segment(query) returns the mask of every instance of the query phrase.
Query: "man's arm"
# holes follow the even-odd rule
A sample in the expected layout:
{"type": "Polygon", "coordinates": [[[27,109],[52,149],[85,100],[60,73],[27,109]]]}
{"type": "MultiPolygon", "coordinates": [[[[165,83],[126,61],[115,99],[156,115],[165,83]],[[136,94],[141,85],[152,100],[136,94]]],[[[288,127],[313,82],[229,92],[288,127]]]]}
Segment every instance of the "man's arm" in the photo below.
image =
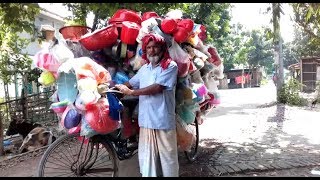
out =
{"type": "Polygon", "coordinates": [[[115,86],[122,92],[127,95],[132,95],[136,96],[143,95],[149,95],[161,93],[164,89],[164,86],[157,84],[153,84],[144,88],[132,90],[133,89],[129,89],[129,87],[125,84],[120,84],[115,86]]]}

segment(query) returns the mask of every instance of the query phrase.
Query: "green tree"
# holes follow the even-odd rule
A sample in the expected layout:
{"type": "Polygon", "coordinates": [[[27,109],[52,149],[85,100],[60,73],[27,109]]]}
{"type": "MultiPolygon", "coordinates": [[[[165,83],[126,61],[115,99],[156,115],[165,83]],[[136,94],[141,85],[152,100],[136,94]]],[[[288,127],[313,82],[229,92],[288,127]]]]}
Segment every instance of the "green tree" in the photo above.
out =
{"type": "MultiPolygon", "coordinates": [[[[106,24],[106,20],[112,16],[118,9],[129,9],[138,12],[156,11],[159,15],[163,15],[169,11],[170,9],[174,9],[178,7],[179,7],[180,3],[62,3],[67,6],[69,10],[73,12],[73,16],[72,18],[74,22],[79,24],[86,25],[86,18],[87,16],[90,12],[94,14],[94,17],[92,29],[94,30],[101,26],[105,26],[106,24]]],[[[71,17],[68,18],[71,19],[71,17]]]]}
{"type": "MultiPolygon", "coordinates": [[[[29,39],[24,39],[19,36],[19,33],[26,32],[32,34],[34,33],[34,20],[35,16],[40,10],[38,4],[34,3],[0,3],[0,63],[0,79],[6,84],[12,82],[12,75],[19,74],[23,77],[30,71],[31,59],[25,54],[21,53],[21,50],[25,48],[30,41],[35,39],[27,40],[29,39]]],[[[3,124],[1,116],[0,119],[0,155],[4,154],[3,153],[3,124]]]]}
{"type": "Polygon", "coordinates": [[[290,4],[293,8],[294,14],[294,20],[304,31],[305,32],[309,34],[310,38],[310,43],[312,43],[318,45],[320,44],[320,31],[319,33],[320,27],[320,4],[318,3],[292,3],[290,4]]]}

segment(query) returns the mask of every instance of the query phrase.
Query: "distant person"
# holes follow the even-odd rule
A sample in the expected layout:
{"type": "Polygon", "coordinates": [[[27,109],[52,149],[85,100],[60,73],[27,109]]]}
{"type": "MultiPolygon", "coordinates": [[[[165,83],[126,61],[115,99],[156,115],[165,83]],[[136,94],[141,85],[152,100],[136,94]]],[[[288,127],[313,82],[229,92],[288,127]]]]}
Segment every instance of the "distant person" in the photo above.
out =
{"type": "Polygon", "coordinates": [[[275,85],[276,86],[277,81],[277,77],[275,73],[274,73],[272,78],[273,82],[275,85]]]}

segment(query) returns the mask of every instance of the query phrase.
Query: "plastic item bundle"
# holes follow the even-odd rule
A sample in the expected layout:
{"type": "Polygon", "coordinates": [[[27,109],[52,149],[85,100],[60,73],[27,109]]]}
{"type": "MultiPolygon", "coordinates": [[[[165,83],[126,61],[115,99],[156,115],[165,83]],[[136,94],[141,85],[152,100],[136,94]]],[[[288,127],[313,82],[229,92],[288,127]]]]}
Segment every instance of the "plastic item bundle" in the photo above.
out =
{"type": "Polygon", "coordinates": [[[177,113],[178,115],[185,123],[190,124],[194,122],[196,115],[196,111],[200,110],[199,105],[196,103],[192,103],[194,104],[184,104],[178,107],[177,108],[177,113]]]}
{"type": "Polygon", "coordinates": [[[187,76],[190,64],[190,60],[188,55],[178,44],[178,43],[173,40],[172,42],[172,46],[168,49],[171,59],[176,62],[178,66],[178,77],[183,77],[187,76]]]}
{"type": "Polygon", "coordinates": [[[67,73],[61,72],[63,73],[59,73],[59,77],[57,81],[57,89],[58,96],[60,101],[64,101],[66,100],[72,103],[74,102],[76,98],[78,93],[76,76],[75,75],[74,73],[67,73]]]}
{"type": "Polygon", "coordinates": [[[56,113],[63,113],[67,107],[69,103],[69,101],[67,100],[65,100],[60,102],[56,102],[52,104],[51,103],[50,109],[51,109],[56,113]]]}
{"type": "Polygon", "coordinates": [[[180,116],[176,116],[177,125],[176,123],[177,140],[178,150],[181,151],[189,151],[191,148],[196,139],[195,134],[195,126],[189,125],[182,121],[179,117],[180,116]]]}
{"type": "Polygon", "coordinates": [[[49,71],[53,73],[57,72],[58,69],[60,65],[59,61],[56,59],[52,53],[50,53],[48,49],[44,49],[36,53],[33,60],[35,62],[33,62],[35,66],[43,70],[49,71]]]}
{"type": "Polygon", "coordinates": [[[54,76],[51,72],[47,71],[43,71],[40,75],[39,79],[38,77],[38,81],[41,85],[45,86],[49,86],[54,84],[56,80],[54,76]]]}
{"type": "Polygon", "coordinates": [[[95,104],[89,104],[86,106],[86,110],[85,117],[86,121],[94,131],[100,134],[106,134],[111,132],[119,128],[119,121],[117,121],[113,120],[109,114],[109,106],[108,101],[106,98],[102,98],[95,104]]]}
{"type": "Polygon", "coordinates": [[[109,115],[111,116],[113,120],[120,120],[120,111],[123,109],[123,105],[119,99],[112,93],[107,93],[107,98],[109,106],[109,115]]]}
{"type": "Polygon", "coordinates": [[[85,118],[85,116],[82,116],[81,122],[80,135],[81,136],[85,136],[85,138],[89,138],[93,136],[98,134],[97,132],[92,129],[88,123],[85,118]]]}

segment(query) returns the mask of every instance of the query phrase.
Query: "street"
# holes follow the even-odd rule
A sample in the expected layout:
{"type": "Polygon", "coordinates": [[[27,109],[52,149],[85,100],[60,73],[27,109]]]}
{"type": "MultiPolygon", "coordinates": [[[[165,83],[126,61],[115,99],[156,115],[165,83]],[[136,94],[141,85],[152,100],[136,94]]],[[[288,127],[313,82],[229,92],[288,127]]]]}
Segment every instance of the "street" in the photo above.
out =
{"type": "MultiPolygon", "coordinates": [[[[319,118],[320,112],[319,108],[312,109],[309,107],[293,107],[275,104],[276,96],[276,90],[274,85],[271,80],[268,84],[260,87],[239,89],[220,90],[221,96],[221,104],[210,113],[207,116],[203,124],[199,126],[200,140],[199,156],[195,162],[191,164],[187,162],[186,158],[181,151],[179,155],[180,169],[180,176],[184,177],[197,176],[308,176],[319,176],[314,173],[320,164],[320,139],[318,135],[320,124],[319,118]]],[[[40,156],[29,158],[9,168],[1,168],[0,172],[0,176],[34,176],[40,156]]],[[[136,177],[140,176],[137,158],[137,154],[131,159],[120,162],[120,176],[124,177],[132,176],[136,177]]]]}

